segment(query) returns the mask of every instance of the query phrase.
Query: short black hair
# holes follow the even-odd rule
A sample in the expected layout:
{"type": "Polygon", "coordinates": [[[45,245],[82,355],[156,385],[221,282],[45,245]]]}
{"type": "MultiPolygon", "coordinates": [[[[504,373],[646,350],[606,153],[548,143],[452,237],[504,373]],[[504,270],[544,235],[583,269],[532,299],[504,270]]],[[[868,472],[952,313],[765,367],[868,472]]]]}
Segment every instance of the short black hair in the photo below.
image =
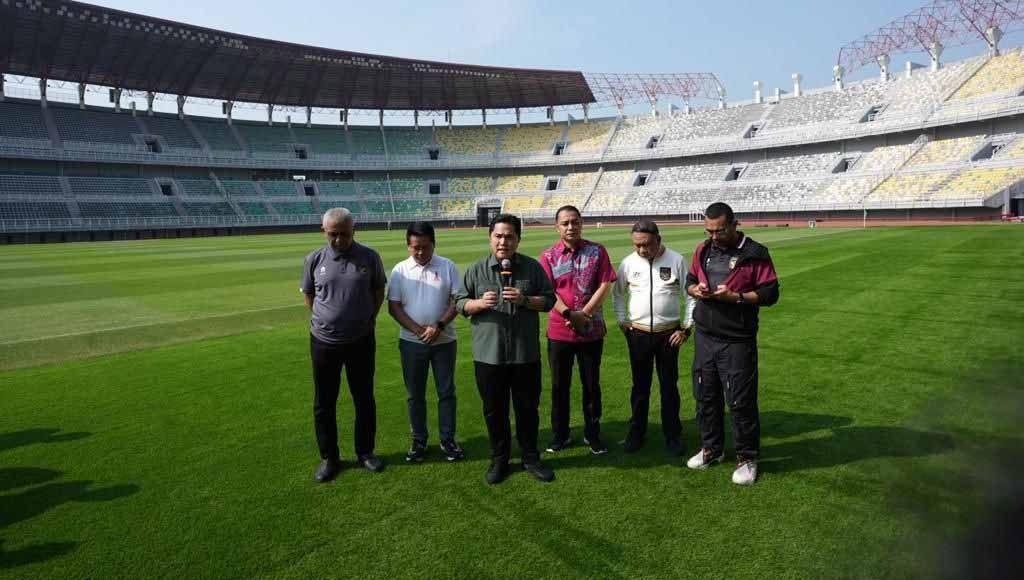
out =
{"type": "Polygon", "coordinates": [[[575,213],[578,217],[582,218],[582,215],[580,211],[576,206],[572,205],[563,205],[556,210],[555,219],[557,223],[559,215],[564,211],[571,211],[575,213]]]}
{"type": "Polygon", "coordinates": [[[502,223],[512,225],[515,231],[517,238],[522,238],[522,226],[520,218],[515,215],[508,213],[502,213],[495,216],[489,225],[489,233],[493,232],[496,225],[502,223]]]}
{"type": "Polygon", "coordinates": [[[428,237],[432,244],[436,244],[435,233],[433,226],[429,222],[421,221],[411,223],[407,228],[406,233],[406,243],[409,244],[411,236],[424,237],[428,237]]]}
{"type": "Polygon", "coordinates": [[[732,208],[727,204],[723,202],[715,202],[708,206],[705,212],[705,217],[711,219],[717,219],[722,216],[726,216],[726,223],[730,224],[735,222],[735,216],[732,208]]]}
{"type": "Polygon", "coordinates": [[[657,225],[654,221],[645,218],[637,221],[633,226],[630,233],[645,233],[657,236],[660,240],[660,231],[657,225]]]}

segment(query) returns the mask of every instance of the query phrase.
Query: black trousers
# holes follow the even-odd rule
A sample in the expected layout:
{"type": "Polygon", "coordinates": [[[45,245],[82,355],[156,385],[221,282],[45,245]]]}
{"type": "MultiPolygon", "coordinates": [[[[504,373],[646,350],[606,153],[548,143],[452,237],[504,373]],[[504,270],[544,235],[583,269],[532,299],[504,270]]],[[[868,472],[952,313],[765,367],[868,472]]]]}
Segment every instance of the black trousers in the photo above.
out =
{"type": "Polygon", "coordinates": [[[374,394],[375,338],[372,332],[366,337],[354,343],[334,345],[323,342],[311,336],[310,345],[314,383],[313,411],[315,431],[321,459],[336,459],[340,457],[338,442],[336,410],[340,387],[342,367],[345,369],[349,389],[353,402],[355,419],[354,424],[355,453],[360,456],[372,453],[375,446],[376,420],[376,408],[374,394]]]}
{"type": "Polygon", "coordinates": [[[626,333],[633,381],[631,396],[632,415],[630,419],[629,438],[638,439],[646,436],[653,372],[656,367],[660,389],[661,415],[662,432],[666,441],[679,439],[681,433],[680,408],[680,397],[678,389],[678,347],[672,347],[668,341],[674,331],[655,333],[646,333],[633,330],[626,333]]]}
{"type": "Polygon", "coordinates": [[[541,389],[541,361],[531,363],[494,365],[474,361],[477,387],[483,404],[483,411],[490,442],[492,460],[508,463],[511,455],[511,444],[510,403],[515,412],[516,420],[516,435],[523,463],[531,463],[538,460],[539,405],[541,389]]]}
{"type": "Polygon", "coordinates": [[[701,433],[702,447],[709,450],[716,456],[722,453],[724,442],[724,406],[728,403],[731,413],[733,435],[737,458],[741,460],[755,460],[759,457],[760,439],[760,429],[757,386],[758,378],[757,341],[741,342],[722,342],[698,331],[695,336],[695,354],[693,364],[693,391],[696,404],[696,418],[701,433]]]}
{"type": "Polygon", "coordinates": [[[589,440],[593,440],[600,436],[600,421],[602,413],[602,403],[600,381],[600,367],[603,350],[603,340],[576,343],[559,341],[548,339],[548,357],[552,380],[552,397],[551,422],[554,440],[566,440],[570,434],[570,417],[572,372],[574,361],[578,361],[582,395],[582,404],[584,424],[584,435],[589,440]]]}

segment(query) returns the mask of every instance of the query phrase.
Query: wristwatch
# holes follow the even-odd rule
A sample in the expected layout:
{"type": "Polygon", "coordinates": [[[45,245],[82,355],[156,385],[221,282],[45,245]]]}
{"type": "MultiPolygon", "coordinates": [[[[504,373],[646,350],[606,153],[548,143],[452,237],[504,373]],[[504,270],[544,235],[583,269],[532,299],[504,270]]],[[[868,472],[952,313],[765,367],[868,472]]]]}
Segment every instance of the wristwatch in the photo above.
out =
{"type": "Polygon", "coordinates": [[[572,309],[567,307],[560,314],[563,318],[567,320],[570,319],[571,315],[573,311],[572,309]]]}
{"type": "Polygon", "coordinates": [[[446,323],[442,320],[438,320],[435,325],[438,329],[440,331],[445,329],[446,323]]]}
{"type": "Polygon", "coordinates": [[[738,298],[736,303],[738,304],[742,304],[746,301],[744,297],[743,292],[738,292],[738,298]]]}

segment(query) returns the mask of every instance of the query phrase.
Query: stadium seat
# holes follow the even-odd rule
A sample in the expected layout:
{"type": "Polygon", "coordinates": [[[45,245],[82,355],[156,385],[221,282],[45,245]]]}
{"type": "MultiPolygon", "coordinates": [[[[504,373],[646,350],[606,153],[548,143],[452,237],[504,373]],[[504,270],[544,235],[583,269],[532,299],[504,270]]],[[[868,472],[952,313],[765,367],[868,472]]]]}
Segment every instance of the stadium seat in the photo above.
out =
{"type": "Polygon", "coordinates": [[[49,176],[15,175],[0,175],[0,196],[14,195],[21,196],[62,196],[63,192],[57,177],[49,176]]]}
{"type": "Polygon", "coordinates": [[[145,117],[143,120],[150,134],[159,135],[169,148],[192,154],[197,154],[201,148],[183,122],[175,117],[155,116],[145,117]]]}
{"type": "Polygon", "coordinates": [[[138,178],[118,178],[108,177],[104,178],[84,177],[69,177],[67,179],[75,196],[153,196],[154,193],[149,184],[149,180],[138,178]]]}
{"type": "Polygon", "coordinates": [[[492,127],[485,128],[477,127],[468,127],[450,128],[445,127],[436,129],[436,138],[438,146],[442,151],[451,156],[464,156],[495,155],[497,148],[498,130],[492,127]]]}
{"type": "Polygon", "coordinates": [[[871,106],[882,103],[886,86],[875,80],[868,80],[856,84],[852,84],[843,90],[836,90],[829,88],[807,93],[797,97],[784,98],[774,105],[767,119],[767,124],[760,134],[770,133],[803,125],[859,121],[860,116],[871,106]]]}
{"type": "Polygon", "coordinates": [[[208,179],[177,179],[176,181],[184,195],[189,197],[222,196],[216,185],[216,183],[208,179]]]}
{"type": "Polygon", "coordinates": [[[519,176],[503,176],[498,178],[496,191],[500,193],[512,193],[538,191],[542,189],[542,185],[543,175],[521,175],[519,176]]]}
{"type": "Polygon", "coordinates": [[[351,181],[321,181],[318,183],[319,195],[326,197],[353,197],[357,196],[355,186],[355,182],[351,181]]]}
{"type": "Polygon", "coordinates": [[[385,137],[387,141],[387,151],[390,156],[408,156],[425,158],[429,149],[433,144],[433,138],[431,129],[422,127],[418,130],[390,128],[385,131],[385,137]]]}
{"type": "Polygon", "coordinates": [[[78,207],[83,218],[135,218],[158,217],[174,217],[178,215],[177,211],[173,204],[168,202],[152,203],[141,203],[115,202],[111,201],[103,202],[92,201],[87,202],[78,201],[78,207]]]}
{"type": "Polygon", "coordinates": [[[958,100],[969,99],[997,92],[1010,92],[1019,93],[1024,86],[1024,61],[1021,57],[1020,50],[1014,50],[992,58],[987,62],[966,82],[951,96],[949,100],[958,100]]]}
{"type": "Polygon", "coordinates": [[[906,163],[905,167],[910,168],[936,164],[960,162],[967,162],[970,154],[974,152],[981,144],[984,139],[984,135],[979,135],[931,141],[922,148],[906,163]]]}
{"type": "Polygon", "coordinates": [[[493,178],[487,177],[453,177],[448,180],[448,192],[452,194],[463,194],[486,193],[494,191],[494,182],[493,178]]]}
{"type": "Polygon", "coordinates": [[[241,148],[237,140],[232,133],[230,128],[224,120],[209,120],[191,119],[189,120],[207,143],[214,157],[220,152],[234,156],[241,152],[241,148]]]}
{"type": "Polygon", "coordinates": [[[551,154],[555,143],[560,138],[563,129],[561,125],[544,125],[536,125],[506,128],[501,139],[501,153],[506,154],[524,154],[528,153],[541,154],[551,154]]]}
{"type": "Polygon", "coordinates": [[[184,202],[182,205],[186,215],[193,216],[233,216],[237,215],[234,209],[230,204],[222,202],[211,203],[207,202],[184,202]]]}
{"type": "Polygon", "coordinates": [[[40,219],[67,219],[71,217],[69,212],[65,203],[49,202],[20,202],[4,201],[0,203],[0,219],[9,220],[40,219]]]}
{"type": "Polygon", "coordinates": [[[1017,183],[1024,179],[1024,167],[995,167],[993,168],[976,168],[968,170],[958,175],[940,188],[930,197],[934,200],[949,199],[979,199],[984,200],[1017,183]]]}
{"type": "Polygon", "coordinates": [[[259,184],[266,196],[285,196],[292,197],[300,195],[297,185],[295,181],[275,180],[260,180],[259,184]]]}
{"type": "Polygon", "coordinates": [[[233,180],[221,179],[221,184],[228,195],[235,197],[240,197],[259,196],[259,192],[257,191],[253,182],[246,180],[233,180]]]}
{"type": "Polygon", "coordinates": [[[689,114],[677,114],[670,118],[664,132],[664,137],[659,147],[672,142],[711,137],[727,137],[740,138],[744,129],[752,123],[762,118],[767,111],[767,105],[746,105],[724,109],[699,109],[689,114]]]}
{"type": "Polygon", "coordinates": [[[292,131],[295,137],[295,143],[306,145],[310,147],[313,156],[326,155],[348,155],[350,152],[345,131],[342,127],[317,127],[293,126],[292,131]]]}
{"type": "Polygon", "coordinates": [[[615,123],[611,121],[592,121],[588,123],[575,122],[569,127],[566,137],[568,152],[575,153],[598,151],[602,149],[609,140],[609,135],[615,123]]]}
{"type": "Polygon", "coordinates": [[[0,137],[23,139],[44,140],[48,142],[50,138],[43,119],[39,104],[8,102],[0,102],[0,137]]]}
{"type": "Polygon", "coordinates": [[[62,106],[51,106],[51,112],[61,138],[67,146],[72,141],[83,146],[109,144],[113,145],[132,146],[136,144],[132,137],[133,134],[143,134],[142,130],[130,114],[90,110],[83,110],[62,106]]]}

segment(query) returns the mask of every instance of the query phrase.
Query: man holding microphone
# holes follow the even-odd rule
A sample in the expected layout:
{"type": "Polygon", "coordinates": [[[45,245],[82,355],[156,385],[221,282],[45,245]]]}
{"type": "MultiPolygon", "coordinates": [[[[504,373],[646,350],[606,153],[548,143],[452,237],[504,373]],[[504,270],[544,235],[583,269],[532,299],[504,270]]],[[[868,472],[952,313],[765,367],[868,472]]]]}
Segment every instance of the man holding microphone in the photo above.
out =
{"type": "Polygon", "coordinates": [[[539,334],[539,312],[549,311],[555,303],[554,291],[544,271],[536,260],[517,252],[522,233],[520,218],[510,214],[498,214],[489,226],[491,254],[471,265],[464,274],[462,289],[457,295],[456,309],[470,319],[476,383],[480,394],[491,447],[492,461],[484,479],[491,485],[499,483],[509,474],[511,447],[510,402],[516,414],[516,433],[524,470],[541,482],[551,482],[555,473],[540,462],[538,449],[539,405],[541,390],[541,372],[539,334]]]}

